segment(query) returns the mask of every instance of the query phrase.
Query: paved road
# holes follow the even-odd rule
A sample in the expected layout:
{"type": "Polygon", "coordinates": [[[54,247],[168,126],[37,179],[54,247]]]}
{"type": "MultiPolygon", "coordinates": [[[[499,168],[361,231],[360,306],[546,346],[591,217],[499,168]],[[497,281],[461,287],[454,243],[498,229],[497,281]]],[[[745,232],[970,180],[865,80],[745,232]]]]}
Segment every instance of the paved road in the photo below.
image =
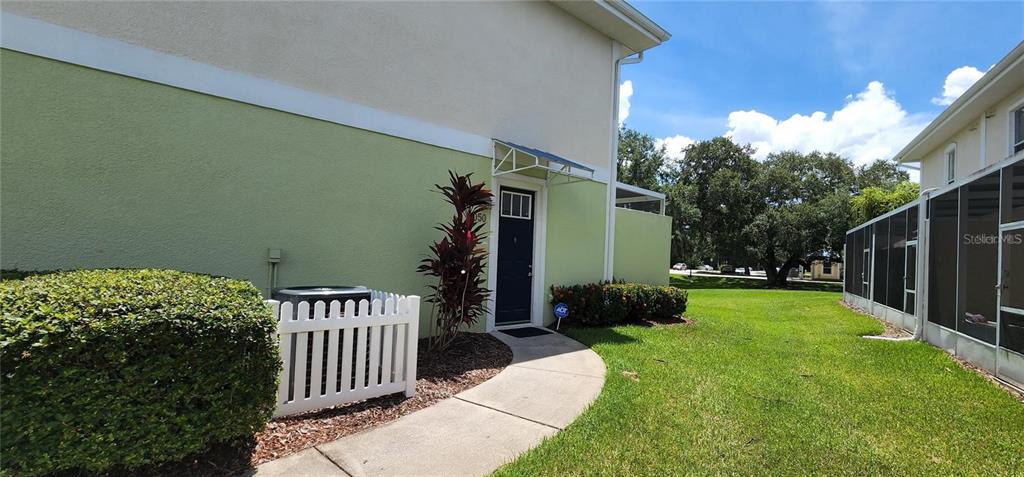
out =
{"type": "MultiPolygon", "coordinates": [[[[761,272],[754,272],[750,276],[738,274],[734,275],[725,274],[725,275],[715,272],[692,271],[688,270],[684,271],[670,270],[670,275],[683,276],[700,276],[704,277],[729,278],[748,279],[766,281],[767,277],[761,272]]],[[[791,278],[788,280],[794,282],[807,283],[830,284],[841,284],[841,281],[810,280],[804,279],[791,278]]]]}

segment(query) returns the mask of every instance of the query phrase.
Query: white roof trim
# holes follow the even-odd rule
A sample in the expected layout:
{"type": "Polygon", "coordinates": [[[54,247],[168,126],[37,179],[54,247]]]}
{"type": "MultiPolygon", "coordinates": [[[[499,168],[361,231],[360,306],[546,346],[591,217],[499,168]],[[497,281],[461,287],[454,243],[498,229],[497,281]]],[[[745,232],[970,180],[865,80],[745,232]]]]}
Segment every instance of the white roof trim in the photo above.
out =
{"type": "MultiPolygon", "coordinates": [[[[917,150],[921,145],[930,142],[937,131],[954,121],[960,120],[964,122],[973,121],[978,118],[961,118],[960,113],[977,101],[981,100],[990,88],[1006,77],[1024,66],[1024,42],[1021,42],[1008,54],[987,72],[956,100],[949,106],[901,150],[895,156],[898,162],[916,162],[920,160],[919,154],[929,152],[917,150]]],[[[933,150],[930,146],[927,150],[933,150]]]]}
{"type": "Polygon", "coordinates": [[[616,182],[616,189],[619,189],[660,200],[664,200],[667,196],[663,193],[652,191],[647,189],[632,185],[620,182],[616,182]]]}
{"type": "Polygon", "coordinates": [[[564,10],[584,23],[626,47],[628,52],[625,56],[643,51],[655,47],[668,40],[671,36],[668,32],[624,0],[550,0],[554,5],[564,10]]]}
{"type": "Polygon", "coordinates": [[[667,41],[671,38],[671,34],[640,11],[624,0],[596,0],[601,4],[610,6],[630,20],[630,22],[643,31],[646,35],[650,36],[659,43],[667,41]]]}

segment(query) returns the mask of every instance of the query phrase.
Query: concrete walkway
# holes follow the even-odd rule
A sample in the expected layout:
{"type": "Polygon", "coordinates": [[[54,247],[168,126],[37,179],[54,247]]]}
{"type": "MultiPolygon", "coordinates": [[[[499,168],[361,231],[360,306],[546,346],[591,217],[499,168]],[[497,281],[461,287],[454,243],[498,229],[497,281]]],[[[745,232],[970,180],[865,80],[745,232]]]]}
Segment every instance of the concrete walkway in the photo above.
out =
{"type": "Polygon", "coordinates": [[[509,345],[513,352],[513,362],[495,377],[453,397],[384,425],[260,465],[255,472],[259,476],[393,476],[424,475],[466,476],[486,475],[564,428],[589,406],[603,388],[605,365],[598,355],[582,344],[558,334],[518,339],[496,331],[492,335],[509,345]]]}

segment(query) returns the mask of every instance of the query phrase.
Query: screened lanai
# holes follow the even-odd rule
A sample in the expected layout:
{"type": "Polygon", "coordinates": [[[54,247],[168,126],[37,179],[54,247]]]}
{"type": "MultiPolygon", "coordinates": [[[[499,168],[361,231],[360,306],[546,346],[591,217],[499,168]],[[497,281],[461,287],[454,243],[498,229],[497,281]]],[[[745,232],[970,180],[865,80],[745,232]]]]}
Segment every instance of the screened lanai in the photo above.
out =
{"type": "Polygon", "coordinates": [[[848,232],[845,247],[844,299],[849,303],[905,329],[915,331],[917,336],[1018,385],[1024,385],[1024,160],[1017,157],[987,168],[972,176],[939,189],[923,192],[921,199],[863,224],[848,232]]]}

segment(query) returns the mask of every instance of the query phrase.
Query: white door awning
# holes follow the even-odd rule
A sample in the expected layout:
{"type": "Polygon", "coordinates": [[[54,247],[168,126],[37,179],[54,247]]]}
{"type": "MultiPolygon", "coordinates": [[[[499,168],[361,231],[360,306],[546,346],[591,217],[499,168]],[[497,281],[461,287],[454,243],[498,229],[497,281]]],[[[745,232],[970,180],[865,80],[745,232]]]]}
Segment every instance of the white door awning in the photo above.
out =
{"type": "Polygon", "coordinates": [[[565,183],[583,180],[594,180],[595,169],[584,165],[541,150],[519,145],[511,142],[498,139],[492,139],[494,144],[494,155],[492,159],[492,169],[493,177],[508,174],[521,174],[543,179],[550,183],[553,178],[562,176],[568,179],[565,183]]]}

